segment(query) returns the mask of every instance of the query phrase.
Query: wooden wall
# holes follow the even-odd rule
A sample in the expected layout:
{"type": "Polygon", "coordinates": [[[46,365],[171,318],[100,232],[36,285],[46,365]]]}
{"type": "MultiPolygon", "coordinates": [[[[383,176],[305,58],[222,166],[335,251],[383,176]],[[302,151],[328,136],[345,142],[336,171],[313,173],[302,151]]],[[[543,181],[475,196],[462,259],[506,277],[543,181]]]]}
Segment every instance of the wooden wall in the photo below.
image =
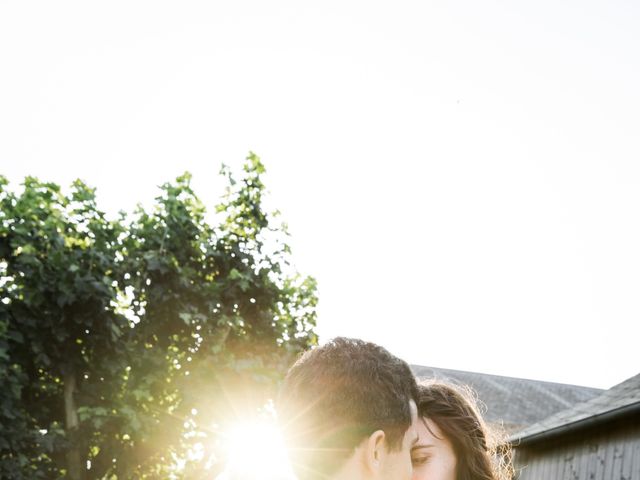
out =
{"type": "Polygon", "coordinates": [[[515,478],[519,480],[640,480],[640,419],[634,418],[608,425],[553,441],[543,441],[539,444],[514,446],[514,462],[517,473],[515,478]]]}

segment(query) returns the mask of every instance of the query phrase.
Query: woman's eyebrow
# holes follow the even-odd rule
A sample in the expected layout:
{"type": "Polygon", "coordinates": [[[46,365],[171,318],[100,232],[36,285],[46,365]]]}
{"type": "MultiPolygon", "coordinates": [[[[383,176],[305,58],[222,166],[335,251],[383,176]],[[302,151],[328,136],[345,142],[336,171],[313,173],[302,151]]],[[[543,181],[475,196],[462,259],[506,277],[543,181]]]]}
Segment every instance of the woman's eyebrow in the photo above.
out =
{"type": "Polygon", "coordinates": [[[435,447],[435,445],[433,444],[417,444],[412,447],[412,450],[423,448],[428,448],[435,447]]]}

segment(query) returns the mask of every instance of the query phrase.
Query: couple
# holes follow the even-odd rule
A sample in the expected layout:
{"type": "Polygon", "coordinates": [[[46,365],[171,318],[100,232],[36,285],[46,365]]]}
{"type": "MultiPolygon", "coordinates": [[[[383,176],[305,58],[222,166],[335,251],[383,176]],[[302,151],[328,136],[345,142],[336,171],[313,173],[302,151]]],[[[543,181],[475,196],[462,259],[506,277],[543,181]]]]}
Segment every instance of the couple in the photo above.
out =
{"type": "Polygon", "coordinates": [[[300,480],[502,480],[506,477],[494,455],[484,422],[471,401],[457,388],[443,383],[418,385],[407,363],[396,357],[380,346],[360,340],[339,337],[322,346],[306,352],[290,369],[283,384],[278,405],[279,420],[283,428],[293,470],[300,480]]]}

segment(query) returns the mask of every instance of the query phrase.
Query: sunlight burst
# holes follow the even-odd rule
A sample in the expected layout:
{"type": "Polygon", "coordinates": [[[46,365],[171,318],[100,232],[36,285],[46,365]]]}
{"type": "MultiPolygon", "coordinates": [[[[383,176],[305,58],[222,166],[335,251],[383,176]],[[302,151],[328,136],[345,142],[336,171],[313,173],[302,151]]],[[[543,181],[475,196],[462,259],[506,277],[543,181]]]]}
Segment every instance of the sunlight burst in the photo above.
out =
{"type": "Polygon", "coordinates": [[[290,467],[281,433],[272,423],[258,422],[236,425],[231,431],[228,438],[228,463],[223,473],[218,476],[218,480],[245,480],[253,479],[294,480],[294,476],[290,467]]]}

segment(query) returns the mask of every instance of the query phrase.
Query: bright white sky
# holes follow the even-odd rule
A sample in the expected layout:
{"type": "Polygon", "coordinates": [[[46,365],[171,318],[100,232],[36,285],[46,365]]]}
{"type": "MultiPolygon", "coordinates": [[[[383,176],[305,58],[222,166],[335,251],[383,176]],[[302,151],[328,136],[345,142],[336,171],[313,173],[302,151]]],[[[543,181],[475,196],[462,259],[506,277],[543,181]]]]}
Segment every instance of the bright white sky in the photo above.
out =
{"type": "Polygon", "coordinates": [[[238,166],[250,148],[261,156],[268,169],[267,184],[292,233],[295,259],[300,270],[318,277],[321,303],[318,329],[323,339],[344,334],[377,341],[412,363],[608,388],[639,371],[640,305],[640,3],[628,1],[332,1],[276,1],[215,2],[0,2],[0,171],[17,183],[27,174],[66,184],[78,176],[98,188],[102,207],[113,211],[151,200],[158,185],[189,169],[194,174],[196,191],[210,204],[215,203],[223,185],[216,175],[222,162],[238,166]]]}

